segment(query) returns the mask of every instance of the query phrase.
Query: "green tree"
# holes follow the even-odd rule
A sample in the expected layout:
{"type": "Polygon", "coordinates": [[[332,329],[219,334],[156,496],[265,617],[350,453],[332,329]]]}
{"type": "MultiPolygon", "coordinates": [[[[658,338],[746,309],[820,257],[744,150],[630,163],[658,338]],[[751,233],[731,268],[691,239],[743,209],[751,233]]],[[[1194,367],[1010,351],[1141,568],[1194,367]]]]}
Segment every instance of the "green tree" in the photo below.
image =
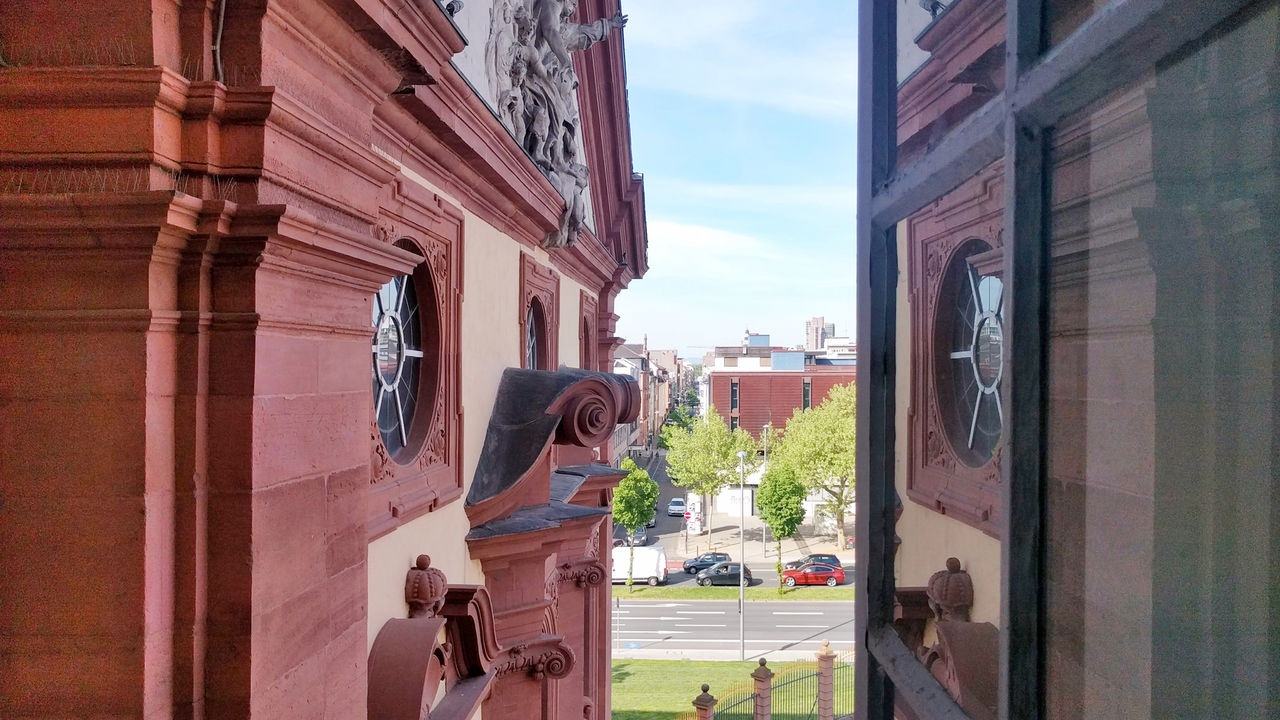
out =
{"type": "Polygon", "coordinates": [[[684,407],[678,406],[672,410],[668,417],[667,423],[678,427],[687,431],[693,423],[693,418],[684,407]]]}
{"type": "Polygon", "coordinates": [[[696,390],[690,389],[685,392],[685,405],[689,407],[696,408],[700,403],[696,390]]]}
{"type": "Polygon", "coordinates": [[[856,389],[851,383],[834,387],[820,405],[797,413],[787,422],[784,435],[777,447],[770,445],[770,461],[789,468],[800,482],[811,490],[819,490],[825,497],[824,509],[832,514],[836,521],[838,547],[845,546],[845,517],[854,500],[854,475],[856,455],[856,389]]]}
{"type": "Polygon", "coordinates": [[[762,521],[768,526],[776,541],[777,559],[775,565],[779,580],[779,594],[782,594],[782,581],[781,540],[794,534],[806,514],[802,503],[808,492],[800,481],[796,479],[794,471],[789,467],[773,463],[765,473],[761,481],[756,498],[756,503],[762,521]]]}
{"type": "MultiPolygon", "coordinates": [[[[629,537],[638,529],[646,525],[654,518],[659,490],[657,483],[651,479],[647,471],[642,469],[630,458],[625,458],[621,464],[621,468],[630,472],[619,484],[614,493],[612,513],[615,523],[626,528],[629,537]]],[[[630,590],[633,584],[632,571],[634,564],[634,546],[629,543],[630,555],[628,575],[626,583],[630,590]]]]}
{"type": "MultiPolygon", "coordinates": [[[[669,426],[662,435],[668,448],[667,456],[668,474],[675,485],[689,489],[704,497],[704,509],[708,499],[737,478],[739,467],[738,451],[746,451],[746,471],[750,472],[758,465],[757,446],[753,437],[742,428],[731,431],[712,406],[706,416],[693,422],[688,432],[669,426]]],[[[710,522],[706,522],[706,533],[710,533],[710,522]]]]}

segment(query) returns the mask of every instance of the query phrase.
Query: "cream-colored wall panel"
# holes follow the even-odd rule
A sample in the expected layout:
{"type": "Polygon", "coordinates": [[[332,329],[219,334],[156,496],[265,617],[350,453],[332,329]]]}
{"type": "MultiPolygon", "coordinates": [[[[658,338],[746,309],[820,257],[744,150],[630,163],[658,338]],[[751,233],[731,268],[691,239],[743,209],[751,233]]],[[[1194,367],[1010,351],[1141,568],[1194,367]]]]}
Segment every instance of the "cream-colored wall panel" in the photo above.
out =
{"type": "Polygon", "coordinates": [[[462,385],[464,416],[464,462],[465,480],[469,486],[477,464],[502,372],[509,367],[520,367],[519,291],[521,252],[520,244],[469,212],[464,212],[464,301],[462,307],[462,385]]]}
{"type": "Polygon", "coordinates": [[[581,367],[581,350],[580,343],[581,319],[580,315],[581,293],[585,287],[561,273],[560,283],[559,359],[560,364],[572,367],[581,367]]]}

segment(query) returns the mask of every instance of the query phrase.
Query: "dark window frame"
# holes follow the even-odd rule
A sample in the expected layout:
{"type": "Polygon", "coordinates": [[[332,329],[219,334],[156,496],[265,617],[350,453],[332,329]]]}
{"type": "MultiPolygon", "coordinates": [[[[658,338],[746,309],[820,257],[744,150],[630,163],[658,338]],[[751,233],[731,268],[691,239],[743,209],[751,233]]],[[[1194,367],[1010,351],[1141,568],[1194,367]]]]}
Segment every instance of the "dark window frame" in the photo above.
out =
{"type": "Polygon", "coordinates": [[[856,717],[877,720],[893,718],[894,691],[922,718],[963,718],[967,716],[909,651],[893,629],[894,485],[897,249],[896,224],[943,195],[997,159],[1004,158],[1004,215],[1007,318],[1002,405],[1013,410],[1006,420],[1006,461],[1002,464],[1003,520],[999,716],[1035,720],[1044,717],[1042,554],[1047,285],[1048,134],[1061,118],[1130,81],[1253,3],[1249,0],[1112,0],[1051,49],[1046,47],[1045,0],[1006,0],[1006,88],[910,164],[897,168],[896,0],[859,0],[857,277],[860,368],[858,375],[858,469],[857,526],[856,717]]]}
{"type": "Polygon", "coordinates": [[[812,405],[812,383],[810,379],[807,378],[802,381],[802,410],[810,409],[812,405]]]}
{"type": "Polygon", "coordinates": [[[730,395],[730,411],[738,411],[740,408],[740,386],[738,380],[731,380],[730,395]]]}

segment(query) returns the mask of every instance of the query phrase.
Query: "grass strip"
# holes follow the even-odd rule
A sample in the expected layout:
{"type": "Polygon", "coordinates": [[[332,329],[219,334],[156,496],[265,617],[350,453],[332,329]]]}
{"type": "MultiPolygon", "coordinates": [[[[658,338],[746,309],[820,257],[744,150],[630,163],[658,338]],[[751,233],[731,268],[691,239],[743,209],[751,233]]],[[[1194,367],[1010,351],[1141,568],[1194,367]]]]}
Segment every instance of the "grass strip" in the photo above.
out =
{"type": "Polygon", "coordinates": [[[752,681],[750,674],[758,665],[757,661],[734,662],[664,660],[614,660],[612,667],[612,720],[674,720],[693,710],[692,700],[700,694],[703,682],[710,685],[712,695],[722,699],[734,688],[747,689],[752,681]]]}
{"type": "MultiPolygon", "coordinates": [[[[692,700],[700,693],[703,682],[710,686],[709,692],[720,701],[716,709],[724,709],[753,691],[754,685],[750,673],[758,667],[758,662],[665,660],[615,660],[612,665],[612,720],[678,720],[693,711],[692,700]]],[[[817,691],[816,662],[792,661],[768,665],[774,673],[773,720],[810,720],[815,716],[817,691]]],[[[837,665],[834,686],[836,715],[853,713],[853,667],[849,661],[837,665]]],[[[733,717],[751,717],[750,702],[734,707],[733,717]]]]}

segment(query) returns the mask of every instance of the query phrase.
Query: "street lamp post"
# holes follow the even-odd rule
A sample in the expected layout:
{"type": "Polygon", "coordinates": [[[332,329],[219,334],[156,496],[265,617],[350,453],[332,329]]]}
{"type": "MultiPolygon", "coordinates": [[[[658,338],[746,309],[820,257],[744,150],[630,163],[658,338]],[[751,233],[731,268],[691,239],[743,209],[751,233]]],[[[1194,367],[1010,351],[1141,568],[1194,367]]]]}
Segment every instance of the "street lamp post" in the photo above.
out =
{"type": "Polygon", "coordinates": [[[746,575],[745,554],[745,461],[747,451],[739,451],[737,455],[740,461],[740,491],[739,495],[740,511],[740,575],[739,584],[740,596],[739,600],[740,640],[740,660],[745,661],[745,633],[744,628],[745,606],[745,579],[746,575]]]}
{"type": "MultiPolygon", "coordinates": [[[[762,472],[767,471],[768,466],[767,443],[769,432],[771,428],[771,422],[766,422],[763,427],[763,448],[764,456],[762,468],[762,472]]],[[[761,536],[762,544],[762,556],[767,558],[768,550],[766,538],[766,526],[762,524],[762,532],[761,536]]]]}

